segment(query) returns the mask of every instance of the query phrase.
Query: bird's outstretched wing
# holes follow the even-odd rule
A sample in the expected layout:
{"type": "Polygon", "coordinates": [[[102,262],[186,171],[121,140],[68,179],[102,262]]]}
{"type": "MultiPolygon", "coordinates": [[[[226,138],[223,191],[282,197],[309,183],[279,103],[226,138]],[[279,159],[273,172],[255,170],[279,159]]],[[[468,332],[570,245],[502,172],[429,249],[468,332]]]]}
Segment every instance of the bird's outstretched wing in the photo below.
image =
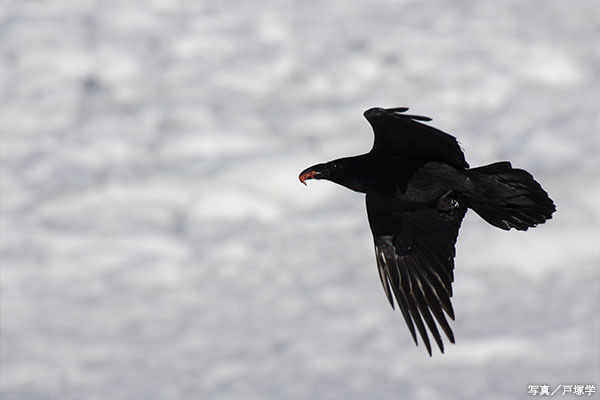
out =
{"type": "Polygon", "coordinates": [[[404,114],[409,108],[392,108],[388,109],[372,108],[364,112],[365,117],[373,127],[375,138],[371,152],[379,153],[397,157],[421,158],[430,161],[442,161],[459,168],[468,168],[469,166],[455,137],[430,126],[423,124],[417,121],[431,121],[428,117],[404,114]]]}
{"type": "Polygon", "coordinates": [[[415,325],[430,355],[432,352],[427,327],[443,354],[444,348],[441,336],[436,325],[435,319],[450,341],[454,344],[454,335],[445,317],[444,312],[453,320],[454,312],[451,303],[455,249],[455,245],[461,223],[467,209],[457,205],[453,208],[441,210],[429,207],[425,208],[410,207],[394,199],[367,195],[366,202],[369,221],[374,238],[377,264],[381,281],[390,304],[394,307],[393,294],[416,344],[418,344],[415,325]]]}

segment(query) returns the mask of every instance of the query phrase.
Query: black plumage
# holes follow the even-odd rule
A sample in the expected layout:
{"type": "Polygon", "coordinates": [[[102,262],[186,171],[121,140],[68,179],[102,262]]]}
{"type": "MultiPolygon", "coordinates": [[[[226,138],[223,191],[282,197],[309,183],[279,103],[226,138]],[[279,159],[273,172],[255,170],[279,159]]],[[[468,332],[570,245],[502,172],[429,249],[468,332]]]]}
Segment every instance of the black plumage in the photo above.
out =
{"type": "Polygon", "coordinates": [[[431,121],[426,117],[405,114],[406,108],[372,108],[363,113],[373,128],[375,136],[374,145],[369,153],[335,160],[307,168],[299,176],[302,183],[309,179],[327,179],[358,192],[365,193],[368,218],[374,239],[377,265],[383,288],[390,303],[394,308],[394,297],[416,344],[418,332],[431,356],[430,334],[443,353],[444,346],[440,329],[453,344],[454,335],[446,317],[454,320],[454,311],[451,304],[455,249],[459,228],[468,208],[472,209],[489,223],[502,229],[526,230],[551,218],[556,208],[548,195],[527,171],[513,168],[508,161],[470,169],[456,138],[419,121],[431,121]]]}

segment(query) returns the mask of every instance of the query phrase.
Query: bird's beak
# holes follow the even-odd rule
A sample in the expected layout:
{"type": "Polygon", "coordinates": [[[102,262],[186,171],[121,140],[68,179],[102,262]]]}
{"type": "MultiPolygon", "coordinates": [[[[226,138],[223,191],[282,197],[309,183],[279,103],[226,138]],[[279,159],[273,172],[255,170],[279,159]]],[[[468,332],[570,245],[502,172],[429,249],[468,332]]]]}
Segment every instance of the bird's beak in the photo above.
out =
{"type": "Polygon", "coordinates": [[[308,171],[310,172],[305,172],[301,174],[300,174],[299,178],[300,182],[306,185],[306,183],[305,181],[309,179],[313,179],[317,174],[317,172],[315,171],[308,171]]]}
{"type": "Polygon", "coordinates": [[[324,171],[325,165],[326,164],[319,164],[314,166],[313,166],[306,169],[300,173],[299,178],[300,182],[306,185],[306,180],[313,179],[321,179],[324,174],[325,170],[324,171]]]}

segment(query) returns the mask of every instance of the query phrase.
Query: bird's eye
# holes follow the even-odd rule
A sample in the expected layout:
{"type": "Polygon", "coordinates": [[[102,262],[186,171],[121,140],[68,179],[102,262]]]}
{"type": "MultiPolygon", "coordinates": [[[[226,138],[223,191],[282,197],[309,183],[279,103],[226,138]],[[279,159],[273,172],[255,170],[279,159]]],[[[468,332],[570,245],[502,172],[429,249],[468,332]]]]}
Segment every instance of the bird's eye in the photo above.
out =
{"type": "Polygon", "coordinates": [[[332,163],[331,166],[332,169],[337,169],[338,167],[339,166],[335,163],[332,163]]]}

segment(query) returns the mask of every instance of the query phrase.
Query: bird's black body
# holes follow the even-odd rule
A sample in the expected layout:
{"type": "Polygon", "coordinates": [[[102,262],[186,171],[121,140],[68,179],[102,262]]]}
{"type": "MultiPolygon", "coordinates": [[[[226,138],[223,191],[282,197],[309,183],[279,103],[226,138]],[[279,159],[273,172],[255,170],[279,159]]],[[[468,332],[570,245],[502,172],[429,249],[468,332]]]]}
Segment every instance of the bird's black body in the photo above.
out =
{"type": "Polygon", "coordinates": [[[507,230],[511,228],[525,230],[549,220],[555,210],[553,202],[530,174],[523,170],[513,168],[508,161],[470,169],[462,151],[454,137],[417,121],[430,121],[425,117],[403,114],[408,108],[381,109],[373,108],[363,113],[374,129],[375,139],[371,152],[358,156],[348,157],[309,167],[300,174],[300,180],[315,179],[326,179],[365,194],[369,222],[374,238],[378,271],[386,296],[394,308],[394,297],[417,344],[417,330],[431,355],[428,329],[442,352],[444,348],[438,326],[454,344],[454,336],[445,316],[455,319],[451,302],[455,249],[455,245],[461,223],[468,208],[472,209],[492,225],[507,230]]]}

